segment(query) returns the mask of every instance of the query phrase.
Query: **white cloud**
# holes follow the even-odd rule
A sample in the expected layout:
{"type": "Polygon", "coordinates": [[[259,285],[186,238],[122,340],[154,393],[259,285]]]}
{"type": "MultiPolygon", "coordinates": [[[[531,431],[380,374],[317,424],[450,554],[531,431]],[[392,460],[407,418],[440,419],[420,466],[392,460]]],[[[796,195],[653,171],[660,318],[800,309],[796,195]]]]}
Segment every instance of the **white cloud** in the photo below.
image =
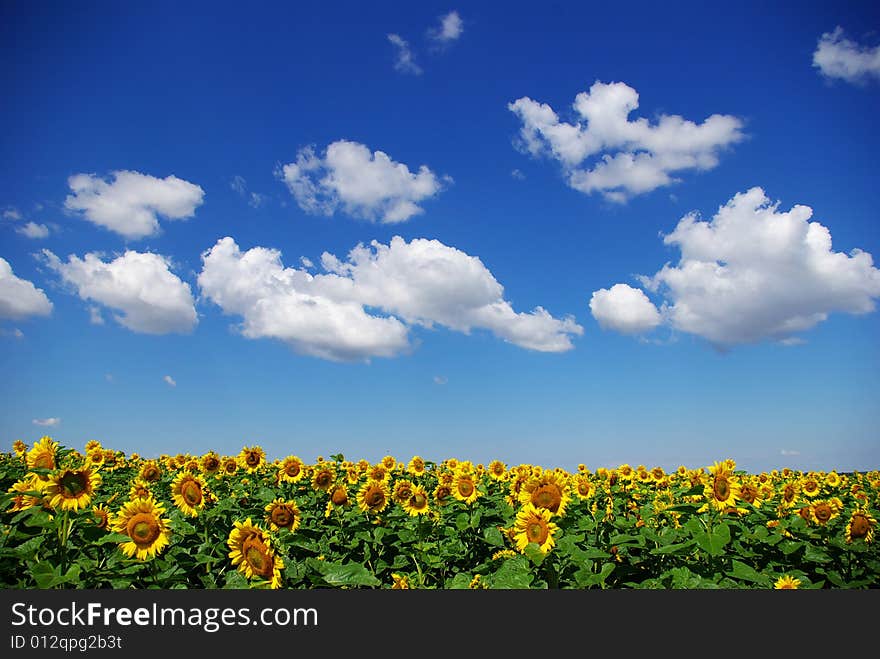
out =
{"type": "Polygon", "coordinates": [[[196,208],[203,203],[204,192],[201,187],[171,175],[162,179],[132,171],[115,171],[111,183],[91,174],[79,174],[69,177],[68,184],[73,193],[65,199],[65,208],[71,211],[81,211],[86,219],[97,225],[113,231],[129,239],[138,239],[160,233],[159,216],[172,220],[185,219],[193,216],[196,208]]]}
{"type": "Polygon", "coordinates": [[[327,252],[322,255],[324,274],[312,275],[304,269],[285,268],[278,250],[256,247],[242,253],[233,239],[227,236],[203,254],[204,267],[198,279],[202,292],[226,313],[242,316],[241,334],[249,338],[276,338],[287,342],[296,352],[341,361],[366,360],[373,356],[390,357],[410,350],[409,327],[417,324],[428,328],[439,325],[468,334],[473,329],[486,329],[505,340],[528,349],[551,352],[572,349],[571,336],[584,332],[570,317],[559,321],[539,306],[530,313],[517,313],[503,298],[503,289],[479,259],[434,240],[415,239],[408,243],[398,236],[386,245],[373,241],[369,247],[360,244],[351,251],[346,262],[327,252]]]}
{"type": "Polygon", "coordinates": [[[511,176],[516,179],[519,180],[523,180],[527,177],[525,175],[521,170],[517,169],[513,169],[511,172],[511,176]]]}
{"type": "Polygon", "coordinates": [[[16,231],[20,234],[33,239],[42,239],[49,236],[49,229],[46,225],[33,222],[28,222],[24,225],[16,228],[16,231]]]}
{"type": "Polygon", "coordinates": [[[552,107],[523,96],[507,106],[521,119],[518,147],[534,156],[547,155],[561,162],[568,186],[585,193],[600,192],[608,201],[623,202],[633,196],[678,182],[675,173],[686,170],[708,170],[717,166],[719,151],[743,139],[741,120],[733,116],[713,114],[700,125],[676,115],[661,115],[654,125],[643,118],[630,121],[629,115],[640,106],[636,90],[620,82],[606,84],[596,81],[589,90],[578,94],[573,105],[578,118],[573,124],[562,121],[552,107]]]}
{"type": "Polygon", "coordinates": [[[303,266],[304,267],[308,269],[314,268],[314,263],[308,258],[304,256],[302,256],[301,258],[300,256],[300,261],[303,266]]]}
{"type": "Polygon", "coordinates": [[[239,175],[235,175],[230,182],[230,188],[244,198],[246,198],[248,205],[254,208],[258,208],[266,203],[268,196],[263,194],[248,191],[246,179],[239,175]]]}
{"type": "Polygon", "coordinates": [[[664,237],[664,244],[678,247],[682,255],[676,265],[667,264],[653,276],[638,278],[645,287],[667,298],[661,307],[664,320],[673,329],[703,337],[720,348],[768,340],[788,343],[799,334],[825,320],[833,312],[864,314],[875,310],[875,299],[880,297],[880,270],[874,267],[871,254],[855,248],[849,254],[833,251],[830,231],[820,223],[811,220],[812,208],[798,204],[788,211],[780,211],[778,203],[771,203],[761,188],[755,187],[734,197],[718,210],[710,222],[701,221],[695,212],[684,216],[673,231],[664,237]]]}
{"type": "Polygon", "coordinates": [[[448,383],[448,378],[444,376],[434,376],[433,378],[433,382],[438,385],[444,385],[448,383]]]}
{"type": "Polygon", "coordinates": [[[164,377],[163,375],[163,381],[167,384],[172,387],[176,387],[177,385],[176,381],[169,375],[165,375],[164,377]]]}
{"type": "Polygon", "coordinates": [[[19,278],[14,275],[11,265],[0,256],[0,319],[21,319],[31,316],[47,316],[51,314],[53,306],[42,289],[38,289],[29,281],[19,278]]]}
{"type": "Polygon", "coordinates": [[[382,151],[371,152],[364,144],[339,139],[327,146],[323,158],[317,157],[310,146],[298,151],[296,162],[284,165],[279,172],[300,207],[306,212],[330,216],[339,208],[351,216],[386,223],[403,222],[423,212],[420,203],[438,193],[442,187],[440,180],[427,166],[422,165],[417,173],[411,172],[405,164],[396,162],[382,151]]]}
{"type": "Polygon", "coordinates": [[[780,455],[785,456],[798,456],[800,455],[800,451],[795,450],[781,449],[780,451],[780,455]]]}
{"type": "Polygon", "coordinates": [[[445,44],[457,40],[463,32],[463,22],[457,11],[452,11],[440,17],[440,23],[438,27],[429,30],[428,35],[431,39],[439,43],[445,44]]]}
{"type": "Polygon", "coordinates": [[[256,192],[251,192],[248,199],[248,205],[254,208],[258,208],[265,204],[268,198],[267,196],[256,192]]]}
{"type": "Polygon", "coordinates": [[[99,307],[93,305],[89,307],[90,321],[92,324],[99,325],[105,325],[104,320],[101,311],[99,307]]]}
{"type": "Polygon", "coordinates": [[[51,427],[58,426],[61,422],[61,418],[50,417],[43,419],[33,419],[32,422],[34,425],[47,427],[51,427]]]}
{"type": "Polygon", "coordinates": [[[46,264],[60,275],[64,282],[74,287],[81,299],[97,303],[115,311],[114,318],[118,323],[135,332],[151,334],[184,333],[191,331],[198,321],[190,286],[171,272],[170,259],[158,254],[129,251],[109,262],[104,262],[97,253],[89,253],[82,259],[74,255],[69,256],[67,264],[48,250],[43,250],[46,264]]]}
{"type": "Polygon", "coordinates": [[[235,175],[232,179],[230,183],[230,188],[237,193],[242,196],[246,195],[247,189],[246,181],[241,175],[235,175]]]}
{"type": "Polygon", "coordinates": [[[423,72],[421,68],[415,61],[414,55],[410,47],[408,42],[398,35],[392,33],[387,35],[388,41],[396,47],[396,57],[394,65],[395,70],[404,73],[419,75],[423,72]]]}
{"type": "Polygon", "coordinates": [[[844,37],[844,30],[838,25],[833,32],[823,34],[820,38],[813,56],[813,65],[825,76],[829,78],[839,78],[851,83],[861,84],[866,82],[870,79],[880,80],[880,45],[873,47],[864,46],[844,37]]]}
{"type": "Polygon", "coordinates": [[[22,219],[22,215],[17,209],[13,207],[9,207],[3,211],[2,215],[3,219],[7,219],[17,221],[22,219]]]}
{"type": "Polygon", "coordinates": [[[662,319],[656,307],[650,301],[643,291],[624,284],[616,284],[609,289],[601,289],[593,293],[589,305],[593,316],[603,329],[608,329],[627,334],[638,334],[648,332],[660,324],[662,319]]]}

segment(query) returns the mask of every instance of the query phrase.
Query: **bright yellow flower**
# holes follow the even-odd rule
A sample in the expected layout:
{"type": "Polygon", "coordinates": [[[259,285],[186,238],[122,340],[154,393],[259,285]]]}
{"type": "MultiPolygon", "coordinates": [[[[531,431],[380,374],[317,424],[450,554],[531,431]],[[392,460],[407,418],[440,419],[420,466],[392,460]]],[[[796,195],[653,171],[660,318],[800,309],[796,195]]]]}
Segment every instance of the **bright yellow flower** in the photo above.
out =
{"type": "Polygon", "coordinates": [[[281,584],[281,571],[284,567],[283,559],[275,554],[270,537],[263,529],[251,523],[251,518],[247,518],[245,522],[234,521],[234,526],[227,540],[227,544],[230,550],[228,555],[232,562],[247,579],[261,579],[266,582],[271,589],[278,589],[281,584]]]}
{"type": "Polygon", "coordinates": [[[165,511],[164,507],[151,498],[146,499],[135,499],[124,504],[112,521],[112,526],[115,531],[129,536],[130,540],[126,542],[120,543],[120,548],[126,556],[135,558],[142,561],[153,558],[169,544],[170,538],[170,531],[167,520],[162,517],[165,511]]]}
{"type": "Polygon", "coordinates": [[[101,485],[102,480],[100,474],[93,472],[88,466],[80,469],[63,469],[51,477],[45,489],[46,497],[50,506],[56,509],[76,511],[89,506],[97,488],[101,485]]]}
{"type": "Polygon", "coordinates": [[[524,552],[527,546],[531,543],[536,544],[541,552],[547,554],[555,544],[553,534],[558,530],[558,526],[551,521],[552,513],[544,508],[538,508],[528,502],[517,514],[515,525],[515,539],[516,545],[520,552],[524,552]]]}

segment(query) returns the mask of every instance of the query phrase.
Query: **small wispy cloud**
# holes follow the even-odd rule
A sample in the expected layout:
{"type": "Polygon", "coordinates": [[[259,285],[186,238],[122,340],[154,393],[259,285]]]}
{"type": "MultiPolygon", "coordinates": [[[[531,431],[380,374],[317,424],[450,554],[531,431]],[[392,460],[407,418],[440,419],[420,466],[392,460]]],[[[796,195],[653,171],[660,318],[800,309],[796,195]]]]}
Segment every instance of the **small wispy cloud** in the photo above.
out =
{"type": "Polygon", "coordinates": [[[99,307],[95,306],[90,306],[89,308],[90,320],[91,324],[98,325],[104,325],[104,320],[99,307]]]}
{"type": "Polygon", "coordinates": [[[434,376],[433,378],[433,382],[438,385],[444,385],[448,383],[448,378],[444,376],[434,376]]]}
{"type": "Polygon", "coordinates": [[[39,224],[31,221],[21,226],[15,228],[16,232],[26,237],[33,239],[43,239],[48,237],[50,233],[48,226],[44,224],[39,224]]]}
{"type": "Polygon", "coordinates": [[[33,419],[32,422],[34,425],[46,427],[53,427],[58,425],[62,422],[60,418],[52,417],[42,419],[33,419]]]}
{"type": "Polygon", "coordinates": [[[801,451],[785,449],[781,449],[780,451],[780,455],[787,457],[799,456],[801,451]]]}
{"type": "Polygon", "coordinates": [[[3,219],[7,219],[15,221],[21,220],[22,216],[18,209],[14,207],[9,207],[2,212],[3,219]]]}
{"type": "Polygon", "coordinates": [[[397,50],[394,69],[402,73],[406,73],[420,76],[423,72],[422,68],[415,62],[415,58],[408,42],[397,34],[389,33],[387,36],[388,40],[397,50]]]}
{"type": "Polygon", "coordinates": [[[457,11],[452,11],[447,14],[440,17],[440,23],[438,27],[429,29],[428,34],[429,38],[434,41],[441,44],[446,44],[457,40],[463,32],[463,22],[457,11]]]}
{"type": "Polygon", "coordinates": [[[513,169],[511,172],[511,176],[515,179],[520,180],[524,180],[526,177],[524,173],[521,170],[517,169],[513,169]]]}
{"type": "Polygon", "coordinates": [[[172,387],[176,387],[177,385],[176,381],[169,375],[165,375],[162,380],[168,384],[168,385],[172,387]]]}
{"type": "Polygon", "coordinates": [[[240,195],[244,196],[247,190],[246,181],[243,177],[239,175],[235,175],[230,182],[230,188],[234,191],[240,195]]]}
{"type": "Polygon", "coordinates": [[[105,375],[105,379],[106,381],[111,383],[114,382],[114,378],[113,374],[109,373],[106,373],[105,375]]]}

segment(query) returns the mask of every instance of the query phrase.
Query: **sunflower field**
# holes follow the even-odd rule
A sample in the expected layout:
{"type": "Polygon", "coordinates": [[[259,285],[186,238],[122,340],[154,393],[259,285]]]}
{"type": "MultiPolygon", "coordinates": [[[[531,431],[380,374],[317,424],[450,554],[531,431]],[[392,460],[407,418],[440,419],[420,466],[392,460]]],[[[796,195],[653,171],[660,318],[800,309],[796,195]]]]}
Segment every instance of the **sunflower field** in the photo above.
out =
{"type": "Polygon", "coordinates": [[[165,455],[150,459],[109,449],[91,440],[80,453],[45,436],[31,446],[16,440],[12,452],[0,454],[0,585],[8,589],[239,589],[243,588],[536,589],[831,589],[880,587],[880,551],[875,540],[880,492],[880,473],[801,472],[788,469],[756,474],[744,473],[729,459],[701,468],[679,467],[675,472],[626,465],[593,471],[580,464],[574,472],[526,464],[510,466],[496,460],[486,465],[455,459],[431,462],[417,456],[404,463],[389,455],[375,464],[334,455],[308,465],[294,455],[270,462],[260,446],[244,446],[238,455],[165,455]]]}

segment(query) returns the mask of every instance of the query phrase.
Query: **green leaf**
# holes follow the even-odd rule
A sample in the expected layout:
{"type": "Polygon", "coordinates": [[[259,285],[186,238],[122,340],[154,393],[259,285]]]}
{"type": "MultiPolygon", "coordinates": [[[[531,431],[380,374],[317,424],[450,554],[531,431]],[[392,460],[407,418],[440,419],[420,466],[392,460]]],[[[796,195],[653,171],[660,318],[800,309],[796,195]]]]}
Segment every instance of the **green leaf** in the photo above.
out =
{"type": "Polygon", "coordinates": [[[731,537],[729,527],[724,523],[712,528],[710,532],[704,532],[695,534],[694,539],[699,547],[712,556],[716,557],[723,555],[725,546],[730,542],[731,537]]]}
{"type": "Polygon", "coordinates": [[[530,542],[523,550],[524,555],[528,558],[533,565],[538,566],[542,564],[546,557],[546,554],[540,550],[538,544],[530,542]]]}
{"type": "Polygon", "coordinates": [[[469,514],[462,512],[456,517],[455,522],[456,527],[459,531],[463,531],[468,528],[470,523],[469,518],[469,514]]]}
{"type": "Polygon", "coordinates": [[[614,563],[603,563],[600,573],[593,573],[590,569],[582,568],[573,575],[576,583],[581,588],[590,588],[588,587],[599,585],[604,587],[606,580],[616,567],[614,563]]]}
{"type": "Polygon", "coordinates": [[[131,541],[128,535],[117,533],[108,533],[103,536],[94,542],[95,545],[102,545],[112,543],[119,543],[131,541]]]}
{"type": "Polygon", "coordinates": [[[819,563],[830,563],[833,559],[828,554],[827,552],[822,549],[809,544],[807,544],[805,550],[803,558],[804,561],[819,563]]]}
{"type": "Polygon", "coordinates": [[[45,561],[35,564],[31,569],[31,575],[36,583],[38,588],[43,589],[52,588],[61,578],[55,570],[51,563],[45,561]]]}
{"type": "Polygon", "coordinates": [[[501,533],[497,527],[492,526],[485,529],[483,535],[484,540],[490,545],[503,548],[505,545],[503,537],[501,533]]]}
{"type": "Polygon", "coordinates": [[[732,569],[726,573],[735,579],[747,581],[766,587],[770,585],[770,580],[768,576],[757,571],[752,567],[740,561],[734,559],[732,563],[732,569]]]}
{"type": "Polygon", "coordinates": [[[689,553],[687,550],[691,549],[695,544],[695,540],[689,540],[684,542],[671,544],[655,548],[651,550],[651,553],[657,555],[682,554],[689,553]]]}
{"type": "Polygon", "coordinates": [[[486,577],[484,581],[490,588],[499,589],[528,589],[532,583],[534,576],[525,557],[519,556],[505,560],[496,572],[486,577]]]}
{"type": "Polygon", "coordinates": [[[323,573],[323,577],[326,582],[331,585],[344,586],[371,586],[376,587],[382,584],[365,566],[352,562],[344,564],[332,563],[327,565],[327,570],[323,573]]]}
{"type": "Polygon", "coordinates": [[[472,578],[472,575],[468,573],[457,573],[452,579],[448,579],[445,583],[445,588],[450,590],[455,589],[469,589],[472,578]]]}

